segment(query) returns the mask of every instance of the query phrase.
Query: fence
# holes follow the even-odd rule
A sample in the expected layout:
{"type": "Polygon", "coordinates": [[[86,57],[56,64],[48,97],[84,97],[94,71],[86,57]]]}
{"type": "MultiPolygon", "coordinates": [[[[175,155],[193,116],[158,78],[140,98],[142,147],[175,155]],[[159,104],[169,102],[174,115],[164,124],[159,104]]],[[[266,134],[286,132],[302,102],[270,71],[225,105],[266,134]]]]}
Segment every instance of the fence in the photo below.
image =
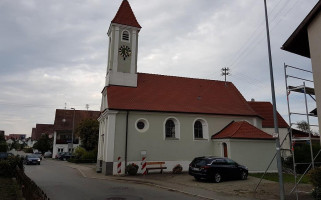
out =
{"type": "Polygon", "coordinates": [[[16,178],[18,182],[21,186],[23,194],[26,200],[49,200],[49,199],[46,194],[42,191],[42,189],[37,186],[35,182],[31,180],[28,176],[25,175],[24,171],[17,166],[16,169],[16,178]]]}

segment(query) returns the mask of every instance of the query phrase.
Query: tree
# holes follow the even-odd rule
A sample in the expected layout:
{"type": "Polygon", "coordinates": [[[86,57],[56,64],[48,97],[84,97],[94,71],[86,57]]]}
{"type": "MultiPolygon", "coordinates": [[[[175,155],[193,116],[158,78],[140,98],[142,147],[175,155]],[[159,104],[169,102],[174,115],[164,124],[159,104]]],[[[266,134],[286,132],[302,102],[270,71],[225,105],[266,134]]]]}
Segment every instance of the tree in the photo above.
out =
{"type": "Polygon", "coordinates": [[[5,136],[2,134],[0,134],[0,142],[1,142],[5,141],[3,142],[7,141],[5,140],[5,136]]]}
{"type": "Polygon", "coordinates": [[[310,131],[310,126],[309,125],[306,121],[302,120],[303,121],[299,121],[297,124],[297,128],[302,131],[306,132],[310,132],[311,130],[310,131]]]}
{"type": "Polygon", "coordinates": [[[0,141],[0,152],[7,152],[8,148],[8,146],[6,142],[4,141],[0,141]]]}
{"type": "Polygon", "coordinates": [[[87,151],[91,151],[95,149],[97,149],[98,145],[99,126],[99,122],[96,120],[90,119],[86,119],[80,123],[76,130],[76,135],[78,135],[80,137],[81,141],[81,146],[87,150],[87,151]]]}
{"type": "Polygon", "coordinates": [[[45,134],[41,136],[38,141],[34,144],[33,148],[38,150],[39,151],[43,153],[48,151],[52,151],[53,145],[53,140],[49,138],[47,134],[45,134]]]}
{"type": "Polygon", "coordinates": [[[8,148],[8,146],[5,140],[5,139],[4,135],[0,134],[0,152],[7,152],[8,148]]]}

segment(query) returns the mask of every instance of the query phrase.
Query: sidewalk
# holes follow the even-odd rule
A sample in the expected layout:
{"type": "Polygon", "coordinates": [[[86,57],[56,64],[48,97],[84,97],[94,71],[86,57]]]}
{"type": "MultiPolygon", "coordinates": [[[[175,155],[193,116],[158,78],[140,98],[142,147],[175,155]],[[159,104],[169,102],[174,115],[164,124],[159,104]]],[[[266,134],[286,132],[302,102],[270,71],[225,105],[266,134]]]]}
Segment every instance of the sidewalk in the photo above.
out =
{"type": "MultiPolygon", "coordinates": [[[[194,178],[186,173],[180,174],[155,174],[131,176],[106,176],[100,173],[95,173],[95,164],[77,164],[66,162],[60,162],[64,165],[78,170],[84,178],[102,179],[114,181],[124,181],[153,186],[168,190],[182,193],[197,197],[201,199],[218,200],[241,200],[246,199],[250,200],[255,199],[279,199],[279,183],[270,181],[263,180],[256,193],[254,191],[255,188],[260,179],[249,176],[246,181],[239,180],[222,182],[218,184],[204,181],[201,182],[194,180],[194,178]]],[[[311,200],[313,199],[309,193],[312,189],[311,185],[305,184],[301,184],[299,190],[304,192],[300,194],[300,199],[311,200]]],[[[295,184],[285,184],[286,198],[287,200],[292,199],[296,199],[294,194],[289,195],[289,193],[295,184]]]]}

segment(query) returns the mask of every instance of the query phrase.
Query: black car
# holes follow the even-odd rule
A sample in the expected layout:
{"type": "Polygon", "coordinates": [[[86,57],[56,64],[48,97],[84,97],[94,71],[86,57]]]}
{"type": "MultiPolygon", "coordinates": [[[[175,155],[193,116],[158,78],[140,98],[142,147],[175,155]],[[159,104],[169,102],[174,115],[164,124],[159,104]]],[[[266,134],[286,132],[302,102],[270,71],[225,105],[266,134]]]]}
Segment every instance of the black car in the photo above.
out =
{"type": "Polygon", "coordinates": [[[64,152],[58,155],[60,156],[57,156],[57,159],[64,160],[65,160],[75,157],[71,154],[73,153],[68,152],[64,152]]]}
{"type": "Polygon", "coordinates": [[[40,165],[41,160],[38,155],[32,154],[28,155],[27,154],[24,161],[26,165],[30,164],[35,164],[40,165]]]}
{"type": "Polygon", "coordinates": [[[248,171],[247,167],[240,165],[231,159],[225,158],[209,156],[207,157],[203,156],[205,157],[199,157],[195,158],[190,164],[189,167],[189,173],[190,175],[195,177],[196,180],[205,179],[213,181],[217,183],[222,181],[224,178],[224,180],[233,179],[239,179],[246,180],[248,175],[248,171]]]}

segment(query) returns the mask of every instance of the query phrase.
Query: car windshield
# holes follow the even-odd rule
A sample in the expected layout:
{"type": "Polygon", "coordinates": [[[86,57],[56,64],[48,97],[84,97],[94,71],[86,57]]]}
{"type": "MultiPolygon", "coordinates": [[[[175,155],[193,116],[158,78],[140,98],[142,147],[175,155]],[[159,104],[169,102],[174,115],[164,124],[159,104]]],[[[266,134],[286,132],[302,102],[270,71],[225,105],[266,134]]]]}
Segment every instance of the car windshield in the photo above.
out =
{"type": "Polygon", "coordinates": [[[30,154],[32,155],[29,155],[26,157],[31,158],[36,158],[40,157],[34,154],[30,154]]]}

